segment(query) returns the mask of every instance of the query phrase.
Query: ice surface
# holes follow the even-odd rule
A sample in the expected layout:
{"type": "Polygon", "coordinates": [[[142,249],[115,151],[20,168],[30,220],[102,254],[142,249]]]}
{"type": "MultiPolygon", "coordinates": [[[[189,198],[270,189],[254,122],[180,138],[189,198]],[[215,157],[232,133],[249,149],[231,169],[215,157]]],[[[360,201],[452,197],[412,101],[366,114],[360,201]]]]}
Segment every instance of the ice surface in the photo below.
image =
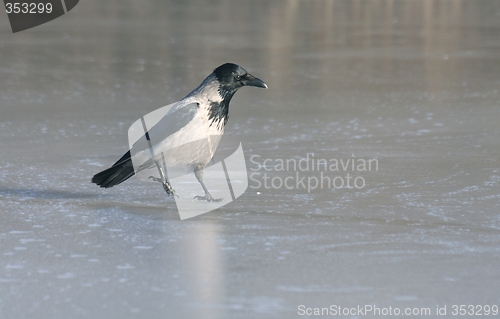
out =
{"type": "Polygon", "coordinates": [[[434,311],[437,305],[500,305],[500,192],[500,90],[500,4],[496,1],[222,1],[197,2],[127,1],[81,1],[70,13],[40,27],[12,34],[5,18],[0,25],[1,88],[0,109],[0,318],[296,318],[298,305],[313,307],[376,305],[380,307],[429,307],[434,311]],[[89,182],[92,175],[114,163],[128,149],[127,130],[140,116],[176,101],[196,87],[214,68],[225,62],[236,62],[269,84],[269,90],[244,88],[233,97],[226,133],[241,141],[249,171],[262,185],[250,179],[247,192],[224,208],[181,222],[174,203],[158,185],[134,178],[116,187],[104,190],[89,182]],[[310,152],[315,160],[378,160],[378,170],[277,170],[277,159],[302,161],[310,152]],[[365,187],[318,187],[309,191],[296,182],[296,174],[312,182],[323,173],[329,178],[364,177],[365,187]],[[272,187],[289,176],[293,187],[272,187]],[[263,173],[268,175],[268,189],[264,187],[263,173]]]}

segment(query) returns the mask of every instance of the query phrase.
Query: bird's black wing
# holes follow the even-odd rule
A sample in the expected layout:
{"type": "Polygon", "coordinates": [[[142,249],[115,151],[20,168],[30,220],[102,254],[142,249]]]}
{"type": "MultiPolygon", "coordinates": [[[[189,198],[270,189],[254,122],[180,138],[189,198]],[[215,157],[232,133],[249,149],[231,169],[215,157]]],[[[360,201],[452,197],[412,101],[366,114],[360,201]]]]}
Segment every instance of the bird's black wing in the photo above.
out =
{"type": "MultiPolygon", "coordinates": [[[[94,175],[92,182],[102,187],[108,188],[123,182],[135,174],[134,167],[131,158],[137,152],[144,151],[149,147],[151,140],[156,141],[160,141],[167,138],[181,129],[191,122],[198,112],[199,103],[192,103],[179,107],[175,106],[138,140],[133,145],[131,149],[109,168],[94,175]]],[[[148,166],[154,164],[150,158],[151,163],[140,163],[144,166],[148,166]]],[[[151,144],[155,144],[153,141],[151,144]]]]}
{"type": "Polygon", "coordinates": [[[193,120],[197,113],[199,108],[199,103],[191,103],[181,107],[174,107],[160,120],[150,129],[148,130],[146,138],[149,137],[153,144],[160,142],[165,139],[177,132],[186,126],[190,122],[193,120]]]}
{"type": "MultiPolygon", "coordinates": [[[[135,156],[137,155],[144,154],[143,151],[152,151],[155,145],[160,144],[171,136],[187,126],[195,117],[199,108],[199,104],[196,102],[184,105],[175,105],[158,121],[149,130],[144,133],[139,140],[135,142],[130,150],[132,158],[134,159],[134,165],[136,170],[141,170],[145,168],[150,167],[154,164],[153,158],[150,157],[146,159],[142,156],[135,156]]],[[[155,123],[156,119],[150,117],[143,124],[151,121],[155,123]]],[[[144,118],[152,114],[154,113],[150,113],[144,117],[144,118]]],[[[147,152],[151,157],[151,152],[147,152]]]]}

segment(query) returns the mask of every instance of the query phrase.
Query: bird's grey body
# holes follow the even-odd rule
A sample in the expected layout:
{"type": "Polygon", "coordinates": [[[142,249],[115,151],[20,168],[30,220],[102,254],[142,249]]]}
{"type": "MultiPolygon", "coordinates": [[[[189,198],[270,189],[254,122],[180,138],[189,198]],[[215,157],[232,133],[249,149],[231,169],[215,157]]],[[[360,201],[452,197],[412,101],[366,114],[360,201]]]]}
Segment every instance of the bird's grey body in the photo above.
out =
{"type": "MultiPolygon", "coordinates": [[[[197,89],[180,101],[174,104],[162,119],[147,132],[152,143],[152,149],[156,160],[165,160],[166,167],[191,170],[197,165],[205,166],[209,162],[216,150],[224,130],[225,117],[219,117],[209,121],[209,106],[215,103],[220,104],[222,99],[215,88],[216,80],[209,76],[207,85],[200,90],[197,89]]],[[[143,142],[137,143],[131,148],[131,153],[138,171],[151,167],[151,149],[143,147],[148,144],[143,142]]]]}
{"type": "Polygon", "coordinates": [[[110,168],[95,175],[91,181],[102,187],[111,187],[124,181],[139,171],[157,166],[160,177],[152,177],[153,179],[162,183],[165,190],[168,194],[173,194],[173,190],[169,185],[165,170],[168,169],[169,175],[194,171],[197,178],[205,192],[205,196],[196,196],[201,200],[214,201],[203,182],[203,168],[209,163],[213,156],[224,132],[224,128],[229,116],[229,102],[236,91],[241,87],[246,85],[267,88],[265,83],[249,74],[242,68],[234,64],[226,63],[218,68],[211,74],[194,90],[184,98],[173,105],[167,113],[137,141],[125,155],[110,168]]]}

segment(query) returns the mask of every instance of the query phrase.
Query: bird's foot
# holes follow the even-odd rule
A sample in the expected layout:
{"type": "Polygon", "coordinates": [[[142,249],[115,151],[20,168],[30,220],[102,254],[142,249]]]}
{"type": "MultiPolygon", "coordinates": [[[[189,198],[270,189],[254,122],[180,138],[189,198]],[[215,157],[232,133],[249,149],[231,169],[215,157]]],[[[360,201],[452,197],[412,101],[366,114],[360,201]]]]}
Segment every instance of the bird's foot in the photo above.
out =
{"type": "Polygon", "coordinates": [[[192,199],[198,199],[199,201],[216,202],[222,202],[223,200],[223,198],[216,198],[218,199],[213,198],[210,194],[206,194],[205,196],[196,196],[192,199]]]}
{"type": "Polygon", "coordinates": [[[162,185],[168,196],[172,195],[177,196],[174,191],[170,184],[167,180],[163,180],[163,179],[152,176],[151,176],[148,178],[154,180],[152,181],[160,182],[162,185]]]}

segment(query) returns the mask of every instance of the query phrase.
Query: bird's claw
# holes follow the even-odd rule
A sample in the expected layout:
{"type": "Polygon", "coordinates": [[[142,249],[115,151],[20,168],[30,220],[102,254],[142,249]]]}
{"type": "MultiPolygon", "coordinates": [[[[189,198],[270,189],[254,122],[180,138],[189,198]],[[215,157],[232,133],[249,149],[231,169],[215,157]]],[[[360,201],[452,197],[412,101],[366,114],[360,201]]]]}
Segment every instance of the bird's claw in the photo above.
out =
{"type": "Polygon", "coordinates": [[[153,176],[149,176],[148,180],[149,179],[153,179],[151,180],[162,183],[163,182],[161,178],[158,178],[153,176]]]}
{"type": "Polygon", "coordinates": [[[178,197],[175,193],[175,192],[167,180],[163,180],[163,179],[152,176],[150,176],[149,179],[151,179],[156,182],[160,182],[162,185],[168,196],[169,195],[173,195],[178,197]]]}
{"type": "Polygon", "coordinates": [[[218,198],[216,199],[214,198],[210,195],[206,195],[204,196],[196,196],[192,199],[198,199],[199,201],[216,202],[222,202],[223,200],[223,198],[218,198]]]}

